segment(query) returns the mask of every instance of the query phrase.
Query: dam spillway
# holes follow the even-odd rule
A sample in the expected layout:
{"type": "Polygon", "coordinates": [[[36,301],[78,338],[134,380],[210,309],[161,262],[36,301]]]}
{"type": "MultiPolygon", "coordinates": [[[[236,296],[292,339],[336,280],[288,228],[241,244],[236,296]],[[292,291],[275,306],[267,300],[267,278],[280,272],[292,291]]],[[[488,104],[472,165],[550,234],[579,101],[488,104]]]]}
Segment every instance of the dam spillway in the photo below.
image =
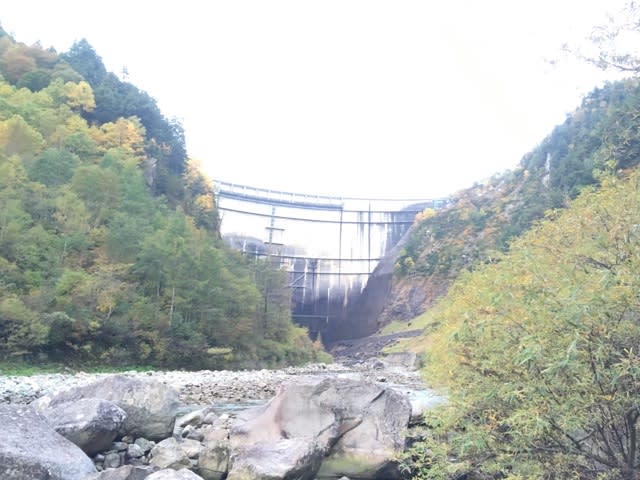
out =
{"type": "Polygon", "coordinates": [[[248,255],[270,259],[288,272],[292,303],[292,318],[296,323],[308,327],[313,339],[321,333],[324,343],[369,334],[370,327],[353,308],[360,303],[367,284],[382,260],[386,258],[414,222],[415,216],[426,208],[441,208],[449,203],[447,199],[370,199],[351,197],[334,197],[285,192],[215,181],[214,186],[221,219],[221,234],[233,247],[248,255]]]}

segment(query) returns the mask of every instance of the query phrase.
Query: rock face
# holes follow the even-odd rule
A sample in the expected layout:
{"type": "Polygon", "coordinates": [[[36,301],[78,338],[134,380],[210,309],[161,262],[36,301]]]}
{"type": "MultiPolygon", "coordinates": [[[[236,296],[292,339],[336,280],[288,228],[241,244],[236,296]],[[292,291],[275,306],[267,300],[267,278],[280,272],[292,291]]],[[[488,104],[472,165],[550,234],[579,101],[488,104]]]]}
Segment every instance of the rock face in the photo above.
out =
{"type": "Polygon", "coordinates": [[[125,411],[127,416],[122,429],[126,434],[147,438],[153,440],[159,440],[171,436],[175,419],[180,405],[177,391],[157,381],[150,381],[119,375],[110,376],[87,385],[75,387],[51,396],[44,397],[33,403],[42,409],[54,407],[69,402],[76,402],[82,399],[93,398],[111,401],[125,411]]]}
{"type": "Polygon", "coordinates": [[[0,437],[0,477],[4,480],[84,480],[91,474],[95,472],[95,467],[87,455],[78,447],[53,430],[46,420],[31,407],[8,405],[0,405],[0,423],[3,431],[0,437]]]}
{"type": "Polygon", "coordinates": [[[93,398],[87,398],[72,402],[63,403],[44,409],[42,413],[57,432],[64,436],[90,455],[106,450],[119,432],[126,418],[126,412],[113,403],[105,400],[93,398]]]}
{"type": "Polygon", "coordinates": [[[398,464],[392,460],[396,453],[400,453],[404,448],[404,435],[411,416],[411,405],[405,398],[396,392],[391,390],[372,401],[363,415],[361,421],[356,427],[345,432],[338,440],[334,446],[330,456],[324,460],[317,476],[319,478],[337,478],[343,476],[354,478],[380,478],[386,480],[400,478],[398,464]]]}
{"type": "Polygon", "coordinates": [[[285,385],[276,396],[263,408],[249,413],[235,425],[230,434],[231,456],[230,480],[281,478],[314,478],[319,469],[326,478],[338,478],[346,474],[359,478],[376,478],[384,472],[385,478],[393,478],[392,458],[403,449],[405,432],[411,413],[410,403],[405,397],[390,389],[377,384],[356,379],[314,376],[303,377],[285,385]],[[259,455],[278,467],[273,475],[246,467],[259,455]]]}

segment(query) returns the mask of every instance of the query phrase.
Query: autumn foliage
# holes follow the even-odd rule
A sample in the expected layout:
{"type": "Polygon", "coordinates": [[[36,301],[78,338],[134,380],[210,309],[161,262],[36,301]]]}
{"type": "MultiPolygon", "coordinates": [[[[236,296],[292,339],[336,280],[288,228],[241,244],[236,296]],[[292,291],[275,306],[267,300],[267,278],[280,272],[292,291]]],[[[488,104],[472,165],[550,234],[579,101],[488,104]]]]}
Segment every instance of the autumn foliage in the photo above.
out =
{"type": "Polygon", "coordinates": [[[17,43],[0,31],[0,251],[0,360],[111,365],[151,365],[163,367],[210,368],[296,363],[315,358],[322,348],[309,342],[305,332],[291,324],[286,277],[268,266],[252,264],[223,245],[218,232],[219,221],[212,185],[193,161],[187,161],[181,128],[163,117],[149,96],[100,69],[101,60],[85,41],[77,45],[64,57],[79,67],[80,73],[55,53],[17,43]],[[265,296],[275,300],[265,307],[265,296]],[[286,292],[277,298],[272,291],[286,292]]]}

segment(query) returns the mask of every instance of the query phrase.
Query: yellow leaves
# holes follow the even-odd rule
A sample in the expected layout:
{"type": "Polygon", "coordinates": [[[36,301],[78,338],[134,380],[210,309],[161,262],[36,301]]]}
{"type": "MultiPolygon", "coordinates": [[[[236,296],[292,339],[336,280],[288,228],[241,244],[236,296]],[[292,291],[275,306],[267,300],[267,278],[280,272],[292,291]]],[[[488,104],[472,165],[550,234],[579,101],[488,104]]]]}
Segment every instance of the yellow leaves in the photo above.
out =
{"type": "Polygon", "coordinates": [[[137,117],[126,118],[120,118],[115,122],[106,123],[98,127],[91,127],[89,132],[91,137],[97,144],[101,151],[106,151],[112,148],[120,148],[137,155],[142,155],[144,152],[144,128],[137,117]]]}
{"type": "Polygon", "coordinates": [[[87,233],[90,229],[89,220],[90,222],[90,215],[83,201],[78,197],[76,193],[69,189],[65,189],[55,200],[55,210],[54,217],[60,225],[62,232],[67,233],[87,233]]]}
{"type": "Polygon", "coordinates": [[[215,207],[214,200],[212,195],[208,194],[209,195],[199,195],[195,200],[195,204],[197,208],[201,210],[208,211],[213,210],[215,207]]]}
{"type": "Polygon", "coordinates": [[[90,85],[85,81],[81,81],[77,83],[71,82],[66,82],[64,90],[67,101],[66,102],[72,110],[79,112],[80,111],[84,111],[89,112],[95,109],[96,106],[93,92],[90,85]]]}
{"type": "Polygon", "coordinates": [[[625,412],[637,396],[637,385],[640,378],[640,359],[635,353],[640,336],[636,313],[640,306],[637,297],[640,286],[640,238],[634,238],[636,226],[640,224],[640,172],[636,170],[628,181],[607,182],[600,191],[588,191],[568,209],[550,216],[512,245],[511,251],[496,264],[482,266],[471,273],[461,276],[448,295],[427,314],[430,320],[441,324],[430,337],[425,375],[427,379],[448,389],[453,400],[464,399],[467,416],[487,439],[500,431],[492,414],[511,427],[509,442],[514,445],[545,444],[552,422],[569,431],[584,431],[588,428],[610,429],[612,420],[599,418],[599,407],[605,404],[614,412],[625,412]]]}
{"type": "Polygon", "coordinates": [[[10,96],[14,91],[14,88],[9,84],[5,82],[0,79],[0,97],[6,98],[10,96]]]}
{"type": "Polygon", "coordinates": [[[111,314],[115,308],[117,303],[116,300],[116,294],[119,292],[115,289],[103,289],[98,293],[96,306],[96,310],[101,313],[106,314],[111,314]]]}
{"type": "Polygon", "coordinates": [[[416,224],[421,223],[421,222],[433,217],[436,215],[436,211],[434,209],[430,208],[426,208],[421,212],[417,214],[416,213],[415,222],[416,224]]]}
{"type": "Polygon", "coordinates": [[[96,310],[101,313],[111,313],[115,309],[116,305],[116,300],[114,296],[110,292],[102,291],[98,295],[96,310]]]}
{"type": "Polygon", "coordinates": [[[22,187],[23,183],[27,181],[27,175],[22,160],[16,156],[11,156],[8,158],[0,161],[0,192],[5,189],[11,192],[10,196],[15,197],[14,189],[18,187],[22,187]]]}
{"type": "Polygon", "coordinates": [[[0,148],[8,155],[12,155],[16,154],[28,159],[33,157],[43,149],[45,143],[41,134],[33,128],[19,115],[15,115],[4,121],[0,122],[0,148]]]}
{"type": "Polygon", "coordinates": [[[70,133],[83,132],[87,132],[88,134],[89,127],[86,121],[81,116],[77,115],[73,115],[67,119],[65,123],[65,127],[67,128],[70,133]]]}

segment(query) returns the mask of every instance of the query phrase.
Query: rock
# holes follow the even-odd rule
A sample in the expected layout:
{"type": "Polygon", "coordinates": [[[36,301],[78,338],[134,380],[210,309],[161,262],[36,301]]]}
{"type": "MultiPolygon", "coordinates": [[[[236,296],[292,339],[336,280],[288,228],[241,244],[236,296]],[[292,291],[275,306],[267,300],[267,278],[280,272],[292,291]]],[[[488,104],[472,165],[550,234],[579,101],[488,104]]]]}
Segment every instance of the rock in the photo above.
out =
{"type": "Polygon", "coordinates": [[[201,426],[204,422],[205,418],[212,413],[214,413],[212,407],[207,407],[199,410],[192,411],[184,415],[177,417],[175,421],[174,428],[173,436],[182,436],[183,430],[188,426],[196,427],[201,426]]]}
{"type": "Polygon", "coordinates": [[[143,451],[145,454],[149,452],[155,445],[155,442],[149,440],[141,437],[142,438],[137,438],[134,443],[139,446],[143,451]]]}
{"type": "Polygon", "coordinates": [[[105,400],[94,398],[84,398],[76,401],[58,404],[44,409],[42,413],[56,431],[81,448],[86,453],[90,455],[106,450],[117,435],[126,418],[126,412],[113,403],[105,400]]]}
{"type": "Polygon", "coordinates": [[[184,452],[179,443],[173,436],[160,442],[152,449],[150,454],[151,456],[150,465],[164,469],[170,468],[175,469],[187,468],[191,467],[191,463],[187,454],[184,452]]]}
{"type": "Polygon", "coordinates": [[[119,454],[120,453],[112,452],[107,454],[106,453],[103,463],[104,468],[118,468],[121,464],[121,458],[119,454]]]}
{"type": "Polygon", "coordinates": [[[231,459],[231,467],[227,480],[260,480],[283,479],[311,480],[315,478],[315,474],[320,466],[323,456],[323,449],[316,446],[305,438],[293,438],[289,439],[283,439],[273,442],[258,442],[235,452],[231,459]]]}
{"type": "Polygon", "coordinates": [[[378,359],[373,359],[371,363],[371,368],[375,370],[381,370],[385,368],[385,363],[378,359]]]}
{"type": "Polygon", "coordinates": [[[200,430],[203,436],[202,442],[206,445],[215,446],[223,444],[229,446],[229,433],[227,429],[221,428],[217,428],[213,426],[208,426],[200,430]]]}
{"type": "Polygon", "coordinates": [[[335,478],[345,475],[360,478],[374,478],[377,473],[393,467],[392,459],[404,448],[404,432],[408,425],[411,412],[409,401],[402,395],[382,385],[357,379],[320,376],[309,376],[296,379],[284,385],[278,393],[266,406],[242,413],[230,432],[231,460],[230,479],[239,467],[247,474],[252,471],[263,475],[246,478],[278,478],[279,473],[288,469],[297,474],[291,478],[312,478],[318,470],[316,459],[329,455],[324,462],[321,471],[335,478]],[[269,457],[269,465],[273,465],[275,477],[268,477],[267,470],[255,471],[243,467],[256,457],[258,450],[269,457]],[[297,440],[290,445],[281,440],[297,440]]]}
{"type": "Polygon", "coordinates": [[[2,434],[0,438],[0,477],[4,480],[85,480],[88,476],[96,471],[92,461],[81,449],[58,433],[50,426],[46,419],[31,407],[11,405],[0,405],[0,425],[2,425],[2,434]]]}
{"type": "Polygon", "coordinates": [[[110,447],[110,450],[116,451],[118,452],[127,450],[129,445],[127,442],[123,441],[118,441],[120,442],[113,442],[110,447]]]}
{"type": "Polygon", "coordinates": [[[405,449],[405,435],[411,416],[411,405],[407,398],[393,390],[386,390],[383,394],[371,402],[363,416],[362,422],[339,438],[328,457],[324,460],[317,477],[334,478],[344,476],[355,478],[371,478],[387,480],[400,479],[399,463],[394,459],[405,449]]]}
{"type": "Polygon", "coordinates": [[[41,407],[54,406],[69,402],[74,402],[87,398],[97,398],[111,401],[117,405],[126,412],[127,416],[123,426],[123,433],[135,436],[141,436],[154,440],[159,440],[171,435],[175,418],[180,405],[177,392],[171,388],[159,382],[146,378],[142,379],[129,377],[122,375],[111,375],[90,384],[71,388],[49,397],[42,398],[35,402],[41,407]]]}
{"type": "Polygon", "coordinates": [[[127,458],[138,458],[143,457],[145,453],[143,449],[139,445],[134,443],[129,445],[127,451],[127,455],[126,453],[127,458]]]}
{"type": "Polygon", "coordinates": [[[187,425],[182,432],[182,437],[186,439],[188,439],[195,440],[199,442],[202,441],[203,437],[202,433],[197,429],[191,425],[187,425]]]}
{"type": "Polygon", "coordinates": [[[146,476],[146,480],[204,480],[200,476],[187,469],[175,470],[168,469],[164,469],[156,472],[147,477],[146,476]]]}
{"type": "Polygon", "coordinates": [[[197,458],[201,450],[202,446],[200,442],[192,439],[185,438],[178,442],[178,444],[185,454],[190,458],[197,458]]]}
{"type": "Polygon", "coordinates": [[[218,415],[214,412],[211,412],[207,414],[203,420],[203,423],[206,424],[212,424],[218,419],[218,415]]]}
{"type": "Polygon", "coordinates": [[[204,445],[199,453],[198,462],[198,473],[206,480],[220,480],[226,476],[229,468],[229,446],[228,433],[226,430],[211,428],[206,428],[202,430],[204,445]]]}
{"type": "Polygon", "coordinates": [[[416,353],[410,352],[390,352],[385,355],[384,359],[384,363],[389,367],[395,367],[402,368],[408,370],[416,370],[417,366],[417,357],[416,353]]]}
{"type": "Polygon", "coordinates": [[[155,470],[149,467],[145,467],[126,465],[118,468],[109,469],[93,475],[86,480],[142,480],[148,478],[155,470]]]}

